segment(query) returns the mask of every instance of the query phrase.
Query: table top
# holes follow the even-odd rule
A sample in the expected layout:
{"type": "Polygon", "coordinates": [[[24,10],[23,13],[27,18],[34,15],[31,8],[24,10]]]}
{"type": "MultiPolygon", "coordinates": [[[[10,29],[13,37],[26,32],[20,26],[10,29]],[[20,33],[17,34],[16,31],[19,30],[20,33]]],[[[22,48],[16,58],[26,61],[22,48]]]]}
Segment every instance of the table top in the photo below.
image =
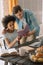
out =
{"type": "MultiPolygon", "coordinates": [[[[5,61],[10,62],[15,64],[15,63],[19,65],[43,65],[43,63],[37,63],[39,62],[35,63],[37,62],[32,62],[28,57],[28,55],[22,57],[18,55],[16,56],[12,56],[0,57],[0,59],[5,61]]],[[[28,43],[20,45],[20,48],[22,46],[28,46],[28,43]]],[[[18,49],[19,47],[15,47],[18,49]]]]}
{"type": "Polygon", "coordinates": [[[21,64],[26,65],[43,65],[43,63],[33,62],[28,58],[28,56],[23,57],[19,56],[10,56],[6,57],[0,57],[0,59],[5,61],[10,62],[14,64],[17,63],[15,64],[21,65],[19,64],[23,65],[21,64]]]}

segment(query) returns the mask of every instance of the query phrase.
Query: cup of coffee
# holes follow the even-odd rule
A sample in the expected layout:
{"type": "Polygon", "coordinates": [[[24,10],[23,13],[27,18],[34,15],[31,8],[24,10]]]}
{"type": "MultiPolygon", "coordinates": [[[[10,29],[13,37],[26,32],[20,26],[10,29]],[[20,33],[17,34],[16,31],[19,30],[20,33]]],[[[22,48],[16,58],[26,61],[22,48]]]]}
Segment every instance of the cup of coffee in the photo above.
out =
{"type": "Polygon", "coordinates": [[[21,48],[19,48],[19,54],[20,56],[24,56],[25,54],[25,49],[21,48]]]}

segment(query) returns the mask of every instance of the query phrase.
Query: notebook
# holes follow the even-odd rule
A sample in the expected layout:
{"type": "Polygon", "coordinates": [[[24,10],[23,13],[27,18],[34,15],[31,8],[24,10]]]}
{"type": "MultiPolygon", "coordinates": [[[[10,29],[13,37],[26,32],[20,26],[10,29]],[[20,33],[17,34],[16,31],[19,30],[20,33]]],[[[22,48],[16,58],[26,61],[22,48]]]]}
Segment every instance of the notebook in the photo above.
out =
{"type": "Polygon", "coordinates": [[[12,49],[0,49],[0,56],[8,56],[17,54],[17,50],[14,48],[10,48],[12,49]]]}

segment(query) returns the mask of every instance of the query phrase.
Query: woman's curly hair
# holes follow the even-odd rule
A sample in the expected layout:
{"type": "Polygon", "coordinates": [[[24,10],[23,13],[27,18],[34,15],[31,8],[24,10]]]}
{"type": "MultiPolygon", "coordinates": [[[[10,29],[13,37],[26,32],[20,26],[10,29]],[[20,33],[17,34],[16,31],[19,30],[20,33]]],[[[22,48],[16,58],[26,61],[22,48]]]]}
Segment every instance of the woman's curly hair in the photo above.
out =
{"type": "Polygon", "coordinates": [[[5,16],[2,20],[2,23],[5,29],[7,28],[7,25],[10,21],[15,22],[16,18],[14,16],[8,15],[9,16],[5,16]]]}

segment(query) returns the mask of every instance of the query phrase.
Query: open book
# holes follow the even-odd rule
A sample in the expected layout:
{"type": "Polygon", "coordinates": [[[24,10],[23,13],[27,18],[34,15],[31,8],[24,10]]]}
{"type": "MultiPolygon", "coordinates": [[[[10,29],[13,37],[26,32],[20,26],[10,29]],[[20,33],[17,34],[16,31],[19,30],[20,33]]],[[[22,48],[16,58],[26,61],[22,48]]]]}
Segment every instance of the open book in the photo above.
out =
{"type": "Polygon", "coordinates": [[[30,26],[26,25],[25,29],[18,31],[18,36],[25,36],[28,31],[29,33],[29,27],[30,26]]]}
{"type": "Polygon", "coordinates": [[[0,49],[0,56],[8,56],[13,55],[17,55],[17,50],[14,48],[10,48],[12,49],[0,49]]]}

